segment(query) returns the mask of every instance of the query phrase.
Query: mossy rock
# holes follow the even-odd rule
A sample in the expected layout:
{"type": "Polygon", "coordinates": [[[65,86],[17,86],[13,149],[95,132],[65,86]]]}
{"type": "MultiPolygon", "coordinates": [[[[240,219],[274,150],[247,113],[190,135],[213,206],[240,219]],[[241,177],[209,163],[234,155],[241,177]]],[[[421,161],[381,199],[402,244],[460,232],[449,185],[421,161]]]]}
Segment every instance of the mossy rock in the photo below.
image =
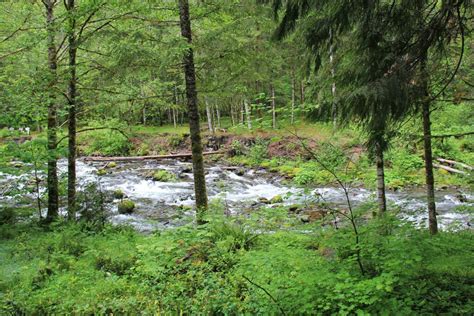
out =
{"type": "Polygon", "coordinates": [[[118,189],[113,192],[113,197],[116,199],[123,199],[125,196],[124,192],[122,190],[118,189]]]}
{"type": "Polygon", "coordinates": [[[135,208],[135,204],[133,201],[129,200],[125,200],[121,202],[120,202],[118,206],[118,212],[121,214],[132,214],[135,208]]]}
{"type": "Polygon", "coordinates": [[[281,195],[277,195],[273,197],[270,201],[271,204],[282,203],[283,201],[283,199],[281,195]]]}
{"type": "Polygon", "coordinates": [[[113,168],[117,167],[117,163],[115,162],[111,162],[107,164],[106,168],[113,168]]]}
{"type": "Polygon", "coordinates": [[[169,182],[176,181],[177,180],[176,176],[172,173],[168,171],[164,170],[160,170],[153,172],[152,177],[152,179],[155,181],[165,182],[169,182]]]}
{"type": "Polygon", "coordinates": [[[99,176],[102,176],[107,174],[107,170],[105,169],[99,169],[97,172],[98,177],[99,176]]]}
{"type": "Polygon", "coordinates": [[[259,197],[258,200],[258,202],[265,204],[270,204],[270,202],[267,198],[263,197],[259,197]]]}

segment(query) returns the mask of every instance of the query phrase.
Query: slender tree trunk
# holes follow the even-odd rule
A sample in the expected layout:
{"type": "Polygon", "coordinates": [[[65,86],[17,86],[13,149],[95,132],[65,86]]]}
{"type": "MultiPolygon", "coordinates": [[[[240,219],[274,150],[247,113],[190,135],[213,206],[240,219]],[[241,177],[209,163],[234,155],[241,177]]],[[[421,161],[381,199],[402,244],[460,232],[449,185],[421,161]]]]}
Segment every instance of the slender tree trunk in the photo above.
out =
{"type": "Polygon", "coordinates": [[[333,37],[332,28],[330,28],[329,31],[330,44],[329,53],[330,62],[331,70],[331,76],[332,80],[333,80],[331,89],[332,95],[332,113],[333,123],[334,129],[336,126],[337,109],[336,96],[336,87],[335,76],[334,55],[334,50],[333,37]]]}
{"type": "Polygon", "coordinates": [[[296,93],[295,88],[296,90],[295,74],[293,69],[292,72],[292,88],[291,105],[291,124],[294,124],[294,117],[296,93]]]}
{"type": "Polygon", "coordinates": [[[215,107],[216,109],[217,126],[218,128],[222,128],[221,127],[220,112],[219,107],[216,103],[215,107]]]}
{"type": "Polygon", "coordinates": [[[247,122],[247,126],[249,130],[252,129],[251,114],[250,106],[249,105],[247,100],[245,100],[244,103],[245,110],[247,122]]]}
{"type": "Polygon", "coordinates": [[[385,185],[384,162],[384,156],[382,148],[380,145],[376,145],[375,151],[375,155],[377,174],[377,192],[379,211],[380,216],[386,212],[386,198],[385,185]]]}
{"type": "Polygon", "coordinates": [[[69,16],[68,42],[69,46],[69,76],[70,74],[68,89],[68,101],[69,105],[68,126],[68,190],[67,188],[68,196],[68,219],[71,220],[75,219],[76,205],[76,84],[77,80],[76,71],[76,66],[77,44],[75,33],[75,19],[74,15],[75,5],[75,0],[67,0],[67,8],[69,16]]]}
{"type": "Polygon", "coordinates": [[[272,125],[273,129],[275,129],[277,128],[276,113],[276,108],[275,95],[275,91],[274,86],[275,85],[271,84],[271,95],[272,113],[272,125]]]}
{"type": "Polygon", "coordinates": [[[426,179],[427,201],[428,210],[429,228],[431,234],[437,234],[438,230],[436,208],[435,199],[434,184],[433,161],[432,152],[431,133],[430,110],[430,96],[428,90],[428,81],[429,75],[426,69],[426,54],[421,63],[421,77],[424,95],[424,100],[422,100],[422,116],[423,124],[424,146],[425,170],[426,179]]]}
{"type": "Polygon", "coordinates": [[[431,234],[436,234],[438,231],[436,212],[434,185],[433,160],[432,154],[431,133],[430,110],[430,101],[423,101],[423,107],[422,111],[423,119],[424,147],[425,166],[426,178],[427,200],[428,204],[429,228],[431,234]]]}
{"type": "Polygon", "coordinates": [[[173,107],[172,109],[172,113],[173,123],[174,128],[176,129],[177,125],[177,118],[176,111],[173,107]]]}
{"type": "Polygon", "coordinates": [[[305,87],[304,80],[301,80],[300,85],[300,103],[303,104],[304,104],[305,100],[305,87]]]}
{"type": "Polygon", "coordinates": [[[206,114],[207,118],[208,128],[211,133],[214,133],[214,129],[212,117],[212,112],[210,106],[208,102],[207,97],[205,98],[206,114]]]}
{"type": "Polygon", "coordinates": [[[48,55],[49,77],[48,91],[49,95],[48,106],[48,128],[47,132],[48,148],[49,153],[48,158],[47,184],[48,190],[48,210],[46,218],[47,223],[53,221],[58,215],[59,193],[58,187],[57,164],[57,155],[56,151],[57,147],[57,111],[55,86],[57,82],[57,60],[55,40],[54,13],[54,4],[52,0],[45,0],[44,3],[46,11],[46,18],[48,38],[48,55]]]}
{"type": "Polygon", "coordinates": [[[232,126],[235,126],[235,118],[234,107],[232,103],[230,103],[230,112],[231,122],[232,126]]]}
{"type": "Polygon", "coordinates": [[[244,106],[244,102],[246,101],[243,101],[240,105],[240,122],[243,126],[244,122],[244,114],[245,113],[244,106]]]}
{"type": "MultiPolygon", "coordinates": [[[[208,205],[204,168],[202,145],[200,131],[200,123],[197,99],[196,80],[194,62],[193,49],[190,47],[185,52],[183,60],[186,85],[186,91],[188,110],[192,149],[192,155],[195,193],[197,213],[197,220],[198,224],[204,224],[203,215],[207,211],[208,205]]],[[[179,0],[180,24],[182,36],[186,39],[189,45],[192,43],[192,37],[189,10],[189,5],[188,0],[179,0]]]]}
{"type": "Polygon", "coordinates": [[[142,118],[143,124],[145,127],[147,123],[146,116],[146,107],[145,104],[142,110],[142,118]]]}

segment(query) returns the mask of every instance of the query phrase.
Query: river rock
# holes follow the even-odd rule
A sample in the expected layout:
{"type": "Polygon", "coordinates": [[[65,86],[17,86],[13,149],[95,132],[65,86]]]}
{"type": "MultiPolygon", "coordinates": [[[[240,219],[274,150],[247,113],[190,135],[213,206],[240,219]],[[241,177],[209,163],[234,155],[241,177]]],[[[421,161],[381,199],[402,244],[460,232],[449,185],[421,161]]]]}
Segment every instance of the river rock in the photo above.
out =
{"type": "Polygon", "coordinates": [[[125,200],[121,202],[120,202],[118,206],[118,212],[121,214],[132,214],[135,208],[135,204],[133,201],[129,200],[125,200]]]}
{"type": "Polygon", "coordinates": [[[245,170],[244,168],[240,168],[236,170],[235,173],[235,174],[239,176],[243,176],[245,174],[245,170]]]}
{"type": "Polygon", "coordinates": [[[301,208],[300,205],[291,205],[288,207],[288,211],[292,213],[299,213],[301,212],[301,208]]]}
{"type": "Polygon", "coordinates": [[[181,173],[192,173],[193,171],[192,166],[191,165],[183,167],[183,170],[182,168],[181,173]]]}
{"type": "Polygon", "coordinates": [[[309,223],[317,221],[323,219],[328,213],[328,211],[324,210],[306,210],[301,213],[302,214],[300,217],[301,221],[305,223],[309,223]]]}
{"type": "Polygon", "coordinates": [[[118,189],[113,192],[113,197],[116,199],[123,199],[125,196],[124,192],[122,190],[118,189]]]}
{"type": "Polygon", "coordinates": [[[97,169],[97,174],[98,176],[102,176],[107,174],[107,170],[105,169],[99,169],[98,171],[97,169]]]}
{"type": "Polygon", "coordinates": [[[176,180],[176,176],[172,173],[168,171],[164,170],[158,170],[154,172],[153,171],[152,178],[154,181],[167,182],[171,182],[176,180]]]}
{"type": "Polygon", "coordinates": [[[278,195],[274,196],[272,199],[271,197],[270,203],[273,204],[279,203],[283,203],[283,197],[281,195],[278,195]]]}
{"type": "Polygon", "coordinates": [[[263,197],[259,197],[258,200],[258,202],[265,204],[270,204],[270,200],[266,199],[268,198],[263,197]]]}
{"type": "Polygon", "coordinates": [[[463,194],[457,194],[456,197],[458,201],[462,203],[466,203],[468,202],[468,198],[463,194]]]}

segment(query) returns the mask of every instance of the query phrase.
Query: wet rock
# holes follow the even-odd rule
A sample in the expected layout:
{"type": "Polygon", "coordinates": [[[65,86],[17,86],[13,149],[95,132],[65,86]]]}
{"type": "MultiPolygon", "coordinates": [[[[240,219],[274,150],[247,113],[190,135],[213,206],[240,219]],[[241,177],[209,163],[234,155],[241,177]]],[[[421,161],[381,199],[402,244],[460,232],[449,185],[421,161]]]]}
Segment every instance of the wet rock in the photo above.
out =
{"type": "Polygon", "coordinates": [[[329,213],[325,210],[306,210],[302,212],[300,218],[303,223],[309,223],[317,221],[322,219],[329,213]]]}
{"type": "Polygon", "coordinates": [[[181,173],[191,173],[193,172],[192,167],[193,166],[185,166],[181,171],[181,173]]]}
{"type": "Polygon", "coordinates": [[[164,170],[159,170],[154,172],[153,171],[152,179],[155,181],[165,182],[169,182],[176,181],[176,176],[172,173],[168,171],[164,170]]]}
{"type": "Polygon", "coordinates": [[[457,200],[462,203],[466,203],[468,202],[468,198],[463,194],[457,194],[456,197],[457,200]]]}
{"type": "Polygon", "coordinates": [[[270,201],[271,204],[282,203],[283,203],[283,199],[281,195],[277,195],[273,197],[270,201]]]}
{"type": "Polygon", "coordinates": [[[263,197],[259,197],[258,200],[258,202],[265,204],[270,204],[270,200],[266,199],[268,198],[263,197]]]}
{"type": "Polygon", "coordinates": [[[244,168],[240,168],[236,170],[235,173],[235,174],[239,176],[243,176],[245,174],[245,170],[244,168]]]}
{"type": "Polygon", "coordinates": [[[291,205],[288,207],[288,211],[292,213],[299,213],[301,212],[301,208],[300,205],[291,205]]]}
{"type": "Polygon", "coordinates": [[[98,176],[102,176],[107,174],[107,170],[105,169],[99,169],[98,171],[97,169],[97,174],[98,176]]]}
{"type": "Polygon", "coordinates": [[[116,199],[123,199],[125,196],[124,192],[122,190],[118,189],[113,192],[113,197],[116,199]]]}
{"type": "Polygon", "coordinates": [[[118,212],[121,214],[132,214],[135,208],[135,204],[133,201],[129,200],[125,200],[121,202],[120,202],[118,206],[118,212]]]}
{"type": "Polygon", "coordinates": [[[107,164],[106,167],[107,168],[113,168],[117,167],[117,163],[115,162],[111,162],[107,164]]]}

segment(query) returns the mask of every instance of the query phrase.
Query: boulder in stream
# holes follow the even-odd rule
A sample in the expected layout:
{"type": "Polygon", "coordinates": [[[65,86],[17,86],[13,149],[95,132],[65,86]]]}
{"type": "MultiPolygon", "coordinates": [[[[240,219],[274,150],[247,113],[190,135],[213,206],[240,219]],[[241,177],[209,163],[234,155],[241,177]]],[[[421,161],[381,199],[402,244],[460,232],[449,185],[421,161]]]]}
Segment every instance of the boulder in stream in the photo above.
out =
{"type": "Polygon", "coordinates": [[[268,198],[263,197],[259,197],[258,200],[258,202],[265,204],[270,204],[270,200],[266,199],[268,198]]]}
{"type": "Polygon", "coordinates": [[[306,210],[302,212],[300,218],[302,222],[307,223],[316,222],[314,221],[322,220],[328,213],[328,211],[324,210],[306,210]]]}
{"type": "Polygon", "coordinates": [[[113,197],[116,199],[123,199],[125,196],[124,192],[122,190],[118,189],[116,189],[113,193],[113,197]]]}
{"type": "Polygon", "coordinates": [[[165,182],[169,182],[176,181],[177,179],[177,177],[172,173],[166,170],[158,170],[154,172],[153,171],[152,178],[154,181],[165,182]]]}
{"type": "Polygon", "coordinates": [[[273,204],[279,203],[283,203],[283,197],[281,195],[278,195],[274,196],[272,199],[271,197],[270,203],[273,204]]]}
{"type": "Polygon", "coordinates": [[[118,212],[121,214],[132,214],[135,208],[135,204],[133,201],[129,200],[124,200],[120,202],[118,206],[118,212]]]}

